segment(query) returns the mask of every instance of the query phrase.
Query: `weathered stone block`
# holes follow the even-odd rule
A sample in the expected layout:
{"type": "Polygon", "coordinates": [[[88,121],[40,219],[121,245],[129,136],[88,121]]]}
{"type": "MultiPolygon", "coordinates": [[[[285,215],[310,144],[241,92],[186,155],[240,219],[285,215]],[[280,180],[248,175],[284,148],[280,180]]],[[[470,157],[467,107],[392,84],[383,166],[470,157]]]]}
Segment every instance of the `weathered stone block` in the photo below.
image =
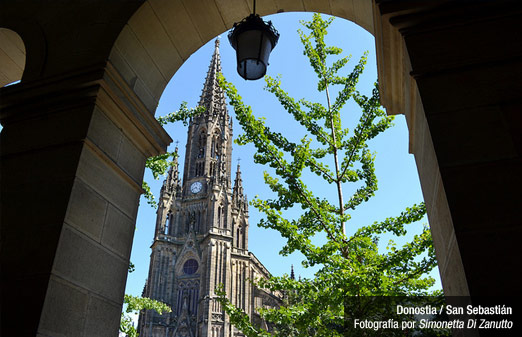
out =
{"type": "MultiPolygon", "coordinates": [[[[440,175],[437,159],[433,146],[429,129],[423,116],[424,122],[421,122],[421,127],[423,139],[421,143],[422,145],[422,150],[420,155],[416,154],[417,165],[419,173],[419,178],[422,183],[421,185],[423,193],[424,199],[429,208],[434,202],[435,191],[437,180],[440,175]]],[[[420,130],[416,130],[416,132],[420,132],[420,130]]]]}
{"type": "Polygon", "coordinates": [[[103,227],[103,224],[107,208],[107,201],[87,186],[80,180],[76,179],[71,193],[71,197],[67,211],[65,222],[76,228],[82,232],[90,236],[96,241],[100,241],[103,227]]]}
{"type": "Polygon", "coordinates": [[[40,335],[48,337],[84,336],[83,331],[85,320],[85,314],[88,304],[88,295],[86,291],[82,290],[67,282],[55,277],[51,277],[49,284],[40,322],[39,329],[40,335]]]}
{"type": "Polygon", "coordinates": [[[439,268],[443,268],[447,261],[447,256],[450,242],[454,239],[454,232],[452,219],[447,202],[443,184],[439,176],[435,193],[435,197],[433,203],[428,211],[428,217],[431,225],[431,229],[434,245],[436,251],[439,267],[439,268]]]}
{"type": "Polygon", "coordinates": [[[112,159],[116,161],[121,143],[122,131],[97,107],[95,107],[93,116],[89,130],[88,138],[102,150],[112,159]]]}
{"type": "Polygon", "coordinates": [[[117,162],[130,176],[134,180],[139,184],[143,181],[143,177],[145,166],[146,157],[144,156],[128,138],[124,136],[122,139],[120,150],[118,154],[117,162]]]}
{"type": "Polygon", "coordinates": [[[114,303],[106,300],[97,296],[90,296],[89,304],[87,310],[85,321],[85,336],[118,336],[119,320],[121,312],[121,307],[114,303]]]}
{"type": "Polygon", "coordinates": [[[138,191],[139,186],[131,182],[124,171],[117,169],[116,165],[113,166],[98,155],[94,153],[91,149],[85,147],[82,152],[80,163],[78,170],[78,176],[95,191],[130,217],[135,218],[139,196],[142,191],[138,191]]]}
{"type": "Polygon", "coordinates": [[[118,48],[114,47],[112,50],[110,56],[110,61],[115,68],[118,69],[118,72],[129,86],[132,86],[137,76],[135,72],[131,67],[127,61],[118,48]]]}
{"type": "Polygon", "coordinates": [[[107,248],[119,255],[124,259],[129,259],[132,244],[132,240],[135,230],[135,220],[130,218],[121,212],[112,205],[109,204],[105,220],[102,237],[102,244],[107,248]]]}
{"type": "Polygon", "coordinates": [[[168,34],[170,39],[183,60],[188,59],[192,53],[202,45],[201,39],[193,22],[186,11],[185,7],[181,1],[170,1],[154,0],[149,2],[168,34]],[[182,34],[178,33],[183,30],[182,34]]]}
{"type": "Polygon", "coordinates": [[[64,279],[76,285],[117,303],[121,301],[123,295],[128,265],[128,261],[121,258],[110,252],[100,244],[95,242],[85,235],[64,224],[57,251],[53,268],[54,273],[64,279]]]}
{"type": "MultiPolygon", "coordinates": [[[[163,77],[152,59],[138,39],[135,33],[129,25],[126,25],[123,29],[115,45],[119,50],[124,59],[131,65],[132,70],[136,73],[137,77],[145,83],[144,87],[148,88],[151,92],[157,92],[161,93],[168,82],[163,77]]],[[[140,98],[142,97],[136,92],[140,98]]]]}
{"type": "Polygon", "coordinates": [[[441,270],[441,280],[444,285],[444,292],[445,296],[469,296],[469,292],[459,249],[458,244],[456,240],[451,240],[447,254],[447,263],[443,266],[438,265],[441,270]]]}
{"type": "Polygon", "coordinates": [[[172,43],[164,27],[160,22],[150,3],[146,2],[139,9],[137,15],[130,19],[129,24],[139,41],[146,50],[153,51],[150,56],[167,83],[183,62],[178,52],[172,43]]]}

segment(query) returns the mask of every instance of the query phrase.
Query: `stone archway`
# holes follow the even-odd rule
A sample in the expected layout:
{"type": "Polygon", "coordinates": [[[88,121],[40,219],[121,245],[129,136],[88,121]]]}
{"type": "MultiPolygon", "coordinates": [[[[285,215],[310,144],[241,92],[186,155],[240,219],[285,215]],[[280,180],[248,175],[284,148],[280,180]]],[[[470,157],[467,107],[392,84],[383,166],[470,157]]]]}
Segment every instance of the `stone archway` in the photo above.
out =
{"type": "MultiPolygon", "coordinates": [[[[350,20],[372,33],[375,37],[382,102],[389,114],[406,114],[410,135],[410,152],[416,156],[425,199],[429,210],[429,216],[439,261],[442,282],[448,295],[465,295],[469,293],[447,201],[430,132],[417,86],[410,74],[412,70],[406,45],[400,31],[390,23],[391,12],[389,7],[382,6],[386,15],[378,15],[381,10],[378,4],[367,1],[350,1],[342,5],[331,2],[311,1],[305,2],[276,1],[272,2],[259,2],[257,10],[262,15],[293,11],[316,11],[350,20]]],[[[178,68],[191,54],[209,40],[231,28],[234,23],[247,16],[252,10],[250,1],[241,1],[234,5],[223,2],[175,2],[147,1],[136,11],[120,34],[111,52],[109,61],[129,87],[152,113],[165,87],[178,68]]]]}
{"type": "MultiPolygon", "coordinates": [[[[176,71],[191,54],[211,39],[230,29],[234,23],[240,21],[251,13],[252,1],[245,0],[233,3],[209,1],[198,2],[190,1],[146,1],[129,20],[116,41],[110,55],[110,61],[137,95],[152,112],[154,110],[165,87],[176,71]]],[[[258,1],[257,11],[261,16],[284,12],[298,11],[319,12],[340,17],[354,22],[370,32],[373,32],[372,2],[368,1],[354,0],[341,4],[329,3],[322,1],[309,1],[305,3],[298,1],[258,1]]]]}

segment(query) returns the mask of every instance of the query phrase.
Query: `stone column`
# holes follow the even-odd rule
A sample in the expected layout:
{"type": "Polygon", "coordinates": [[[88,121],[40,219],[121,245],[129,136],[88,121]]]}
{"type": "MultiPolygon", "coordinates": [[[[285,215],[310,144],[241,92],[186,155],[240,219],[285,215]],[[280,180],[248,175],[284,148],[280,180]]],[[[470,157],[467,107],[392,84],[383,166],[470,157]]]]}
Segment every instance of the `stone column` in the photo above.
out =
{"type": "Polygon", "coordinates": [[[404,114],[408,123],[409,135],[409,150],[415,157],[431,230],[439,268],[440,275],[445,295],[450,296],[465,296],[469,295],[468,283],[455,234],[452,216],[450,211],[441,177],[440,169],[429,128],[427,123],[422,100],[419,93],[416,81],[411,76],[412,69],[408,52],[404,39],[399,30],[393,26],[390,19],[393,15],[379,4],[374,1],[374,15],[376,48],[381,98],[381,102],[389,115],[404,114]]]}
{"type": "Polygon", "coordinates": [[[66,75],[38,80],[0,89],[1,153],[0,178],[2,207],[0,241],[1,263],[2,336],[115,336],[117,333],[141,187],[146,157],[162,153],[171,140],[110,64],[104,64],[71,72],[66,75]]]}
{"type": "Polygon", "coordinates": [[[522,74],[522,43],[521,26],[522,12],[508,1],[464,2],[426,2],[374,1],[376,45],[383,102],[389,113],[405,113],[410,133],[410,151],[415,154],[445,295],[472,295],[475,306],[485,299],[477,296],[495,296],[501,304],[508,304],[514,296],[522,294],[519,280],[508,275],[522,268],[519,249],[519,239],[522,234],[522,219],[520,215],[522,180],[522,128],[520,92],[520,78],[522,74]]]}

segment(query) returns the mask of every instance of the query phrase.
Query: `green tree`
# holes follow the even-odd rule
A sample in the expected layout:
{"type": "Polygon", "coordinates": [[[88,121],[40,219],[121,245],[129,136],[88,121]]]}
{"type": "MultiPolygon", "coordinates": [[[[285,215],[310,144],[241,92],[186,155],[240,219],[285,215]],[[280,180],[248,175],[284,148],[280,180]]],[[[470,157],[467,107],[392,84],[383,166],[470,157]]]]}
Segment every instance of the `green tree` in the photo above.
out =
{"type": "Polygon", "coordinates": [[[244,133],[235,142],[240,145],[253,144],[256,149],[254,162],[272,167],[277,177],[265,172],[264,181],[277,196],[267,201],[256,197],[251,204],[265,215],[259,226],[276,230],[287,240],[280,254],[287,255],[299,250],[304,256],[303,266],[320,266],[313,279],[294,280],[286,276],[257,281],[258,286],[287,294],[286,304],[278,309],[261,309],[262,316],[280,328],[270,333],[251,325],[247,316],[232,305],[223,291],[218,290],[219,300],[235,326],[248,336],[349,336],[373,332],[353,329],[353,318],[366,317],[376,319],[384,314],[381,309],[371,303],[375,296],[405,296],[434,294],[428,290],[435,282],[426,274],[436,266],[430,231],[427,226],[409,242],[398,248],[391,239],[385,250],[379,250],[379,238],[386,233],[403,237],[407,232],[405,225],[421,220],[426,212],[424,203],[411,206],[399,215],[355,229],[353,235],[346,235],[351,217],[350,213],[373,196],[377,189],[377,179],[374,166],[375,154],[369,149],[368,142],[392,125],[393,116],[387,116],[381,106],[377,84],[368,98],[355,88],[366,62],[367,53],[362,56],[350,74],[343,76],[338,74],[349,61],[349,57],[342,57],[329,64],[326,58],[342,54],[340,48],[327,46],[324,39],[332,19],[325,20],[318,14],[314,14],[312,22],[301,22],[310,34],[299,31],[305,54],[318,78],[317,90],[325,93],[326,105],[301,99],[296,101],[284,91],[278,79],[266,77],[266,90],[274,94],[282,106],[306,132],[300,142],[293,142],[267,126],[262,118],[255,118],[250,107],[244,104],[233,85],[220,76],[220,84],[226,93],[244,133]],[[315,195],[305,182],[302,174],[315,175],[324,181],[324,189],[332,188],[336,195],[335,202],[315,195]],[[342,109],[350,98],[360,107],[360,117],[353,129],[346,128],[342,122],[342,109]],[[297,206],[304,210],[297,219],[285,219],[285,211],[297,206]],[[319,244],[310,239],[321,233],[326,236],[326,242],[319,244]],[[347,186],[355,186],[355,192],[346,198],[347,186]],[[334,99],[330,97],[333,86],[340,86],[334,99]]]}
{"type": "Polygon", "coordinates": [[[148,298],[132,296],[132,295],[125,294],[124,299],[125,310],[121,313],[120,328],[120,332],[125,333],[127,337],[138,337],[138,334],[135,327],[134,327],[132,318],[129,314],[138,312],[142,310],[154,310],[161,314],[164,312],[168,313],[172,311],[170,307],[164,303],[154,300],[148,298]]]}

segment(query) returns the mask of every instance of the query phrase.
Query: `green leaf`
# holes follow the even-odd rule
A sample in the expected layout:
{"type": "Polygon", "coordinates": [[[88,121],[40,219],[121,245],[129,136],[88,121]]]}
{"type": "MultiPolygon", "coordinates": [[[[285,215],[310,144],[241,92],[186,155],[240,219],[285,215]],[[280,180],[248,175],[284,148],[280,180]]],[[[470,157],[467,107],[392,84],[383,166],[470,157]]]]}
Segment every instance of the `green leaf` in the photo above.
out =
{"type": "Polygon", "coordinates": [[[133,320],[128,314],[133,312],[137,312],[143,310],[154,310],[161,315],[165,312],[169,313],[172,311],[170,307],[164,303],[158,301],[143,297],[139,297],[125,294],[124,299],[124,306],[126,307],[125,311],[121,313],[120,328],[120,332],[121,332],[127,335],[127,337],[138,337],[138,333],[133,325],[133,320]]]}

